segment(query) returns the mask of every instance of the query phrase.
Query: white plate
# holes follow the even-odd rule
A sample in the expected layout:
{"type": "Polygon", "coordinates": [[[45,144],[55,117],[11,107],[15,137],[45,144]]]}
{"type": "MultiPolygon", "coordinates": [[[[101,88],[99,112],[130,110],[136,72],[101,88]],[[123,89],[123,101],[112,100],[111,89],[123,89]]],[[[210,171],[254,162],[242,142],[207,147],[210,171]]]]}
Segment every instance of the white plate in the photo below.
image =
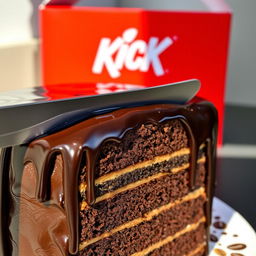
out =
{"type": "Polygon", "coordinates": [[[218,242],[210,242],[210,256],[230,256],[233,252],[235,256],[243,255],[246,256],[256,256],[256,234],[252,227],[248,223],[241,215],[225,203],[218,198],[214,198],[213,204],[212,225],[210,231],[210,233],[218,238],[218,242]],[[228,249],[228,245],[229,246],[233,244],[242,244],[246,245],[246,248],[239,250],[234,250],[228,249]],[[226,223],[226,229],[219,229],[213,226],[218,221],[226,223]],[[217,218],[220,217],[220,219],[217,218]]]}

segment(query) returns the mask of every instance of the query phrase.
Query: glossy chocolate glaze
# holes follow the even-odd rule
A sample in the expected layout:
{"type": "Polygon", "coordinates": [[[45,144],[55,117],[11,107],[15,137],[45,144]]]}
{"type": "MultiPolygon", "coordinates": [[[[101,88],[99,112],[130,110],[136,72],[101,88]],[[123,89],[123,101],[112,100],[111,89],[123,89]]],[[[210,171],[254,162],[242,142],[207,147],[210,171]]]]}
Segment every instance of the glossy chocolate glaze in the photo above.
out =
{"type": "Polygon", "coordinates": [[[210,241],[214,242],[218,242],[218,237],[212,234],[210,234],[210,241]]]}
{"type": "MultiPolygon", "coordinates": [[[[209,227],[211,216],[211,210],[212,190],[214,179],[214,172],[216,140],[217,116],[215,108],[210,104],[206,102],[201,102],[188,105],[155,105],[123,109],[110,113],[94,117],[57,133],[34,141],[29,146],[26,152],[24,164],[32,163],[37,171],[36,194],[35,198],[44,203],[49,201],[51,191],[50,186],[52,171],[51,165],[57,154],[61,154],[63,161],[63,167],[64,171],[63,175],[64,211],[66,217],[68,230],[68,236],[63,236],[61,244],[65,245],[66,250],[62,255],[74,254],[78,254],[80,233],[79,226],[79,197],[78,190],[79,172],[81,169],[81,161],[84,154],[86,158],[87,182],[87,203],[92,206],[95,202],[94,183],[94,177],[95,165],[98,158],[102,143],[108,141],[121,142],[127,131],[137,128],[143,124],[148,123],[153,123],[158,124],[173,119],[179,119],[183,124],[187,132],[189,140],[189,145],[191,149],[190,167],[191,171],[191,189],[194,189],[196,174],[196,164],[199,147],[201,144],[206,143],[207,149],[207,160],[208,166],[207,185],[207,195],[209,199],[206,207],[207,227],[209,227]]],[[[54,205],[61,208],[59,204],[54,205]]]]}
{"type": "Polygon", "coordinates": [[[215,228],[220,229],[225,229],[227,225],[225,222],[221,221],[216,221],[218,222],[214,222],[213,225],[215,228]]]}
{"type": "Polygon", "coordinates": [[[9,212],[11,211],[10,202],[8,196],[7,194],[6,196],[6,191],[8,191],[9,181],[9,175],[8,171],[5,171],[10,169],[11,159],[11,154],[12,150],[9,146],[9,148],[2,149],[2,151],[0,157],[0,170],[1,174],[0,179],[0,189],[1,187],[0,194],[1,199],[0,202],[0,228],[1,226],[0,235],[0,255],[10,255],[10,241],[11,239],[10,234],[8,229],[9,227],[9,212]]]}
{"type": "Polygon", "coordinates": [[[246,248],[247,246],[245,244],[241,243],[235,243],[237,244],[232,244],[226,247],[229,249],[234,250],[242,250],[246,248]]]}

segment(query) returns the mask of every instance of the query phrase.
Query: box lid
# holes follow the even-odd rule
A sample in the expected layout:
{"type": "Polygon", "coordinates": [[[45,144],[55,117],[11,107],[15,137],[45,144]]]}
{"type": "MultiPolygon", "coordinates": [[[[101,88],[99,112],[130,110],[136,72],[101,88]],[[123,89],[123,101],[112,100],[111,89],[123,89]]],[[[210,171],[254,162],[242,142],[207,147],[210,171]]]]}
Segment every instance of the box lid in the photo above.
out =
{"type": "MultiPolygon", "coordinates": [[[[202,2],[209,11],[216,12],[231,12],[231,10],[229,6],[225,1],[226,0],[199,0],[197,1],[202,2]]],[[[74,5],[80,1],[78,0],[44,0],[42,4],[43,5],[47,6],[62,5],[70,5],[68,6],[74,5]]]]}

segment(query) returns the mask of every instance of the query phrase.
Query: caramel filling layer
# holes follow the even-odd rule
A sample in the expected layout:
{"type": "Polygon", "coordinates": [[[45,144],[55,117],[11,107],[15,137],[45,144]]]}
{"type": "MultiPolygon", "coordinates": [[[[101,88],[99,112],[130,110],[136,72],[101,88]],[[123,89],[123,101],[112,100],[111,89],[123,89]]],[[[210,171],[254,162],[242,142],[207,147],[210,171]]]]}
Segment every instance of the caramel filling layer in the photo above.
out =
{"type": "Polygon", "coordinates": [[[187,225],[184,229],[176,233],[172,236],[170,236],[156,243],[141,251],[133,254],[129,256],[142,256],[146,255],[151,252],[167,244],[168,243],[172,242],[173,240],[186,233],[189,232],[196,230],[199,226],[202,223],[206,221],[205,217],[203,217],[196,223],[187,225]]]}
{"type": "Polygon", "coordinates": [[[193,256],[199,253],[205,249],[206,245],[206,243],[202,243],[202,244],[198,246],[195,250],[192,251],[188,254],[185,256],[193,256]]]}
{"type": "MultiPolygon", "coordinates": [[[[190,200],[194,200],[200,196],[204,196],[202,197],[206,198],[205,189],[202,187],[188,194],[182,198],[155,209],[147,213],[142,217],[135,219],[117,227],[108,232],[106,232],[99,236],[84,242],[80,244],[79,249],[80,251],[91,244],[92,244],[110,236],[122,230],[130,228],[139,224],[146,221],[150,221],[152,218],[169,209],[177,205],[190,200]]],[[[174,239],[178,236],[175,235],[179,233],[179,232],[174,235],[176,237],[172,239],[174,239]]],[[[202,218],[199,222],[199,223],[202,222],[202,218]]],[[[203,221],[205,221],[205,218],[203,218],[203,221]]],[[[185,228],[187,229],[190,225],[185,228]]]]}
{"type": "MultiPolygon", "coordinates": [[[[109,199],[113,197],[118,194],[128,190],[133,189],[139,186],[149,182],[155,179],[157,179],[170,174],[174,174],[189,168],[190,164],[188,163],[189,164],[185,164],[179,167],[172,168],[169,172],[161,173],[156,174],[151,176],[144,179],[142,179],[127,185],[113,191],[105,194],[97,198],[96,199],[95,203],[97,203],[101,201],[109,199]]],[[[87,205],[86,201],[83,201],[81,204],[80,209],[83,210],[87,207],[87,205]]],[[[197,161],[197,163],[203,163],[207,160],[206,159],[204,156],[197,161]]]]}

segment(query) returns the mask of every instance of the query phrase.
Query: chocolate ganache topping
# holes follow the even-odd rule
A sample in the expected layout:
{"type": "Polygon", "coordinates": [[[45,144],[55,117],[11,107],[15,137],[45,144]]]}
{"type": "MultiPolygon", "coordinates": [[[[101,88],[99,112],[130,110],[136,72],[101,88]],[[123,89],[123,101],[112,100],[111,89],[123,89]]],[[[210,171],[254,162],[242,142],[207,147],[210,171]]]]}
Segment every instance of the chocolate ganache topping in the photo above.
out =
{"type": "Polygon", "coordinates": [[[56,154],[60,154],[63,160],[63,191],[64,197],[62,210],[66,216],[67,224],[67,235],[59,238],[63,240],[61,244],[65,244],[63,255],[77,254],[79,250],[80,229],[79,228],[79,195],[78,191],[79,183],[79,173],[83,156],[86,156],[86,161],[87,204],[93,206],[95,199],[95,166],[101,150],[101,145],[107,141],[114,141],[120,143],[127,131],[138,128],[143,124],[148,123],[158,124],[173,119],[179,119],[186,129],[189,140],[189,145],[191,150],[190,167],[191,178],[190,183],[191,189],[195,187],[196,174],[196,167],[198,151],[201,144],[205,143],[207,148],[207,195],[208,199],[205,210],[207,219],[206,227],[209,227],[211,216],[211,209],[212,191],[214,179],[216,138],[217,118],[217,114],[215,109],[209,102],[201,102],[185,105],[169,105],[165,104],[121,109],[116,111],[91,118],[59,132],[36,140],[31,143],[26,150],[24,164],[33,163],[37,172],[36,193],[35,198],[42,203],[49,201],[51,191],[49,183],[51,182],[52,168],[48,168],[56,158],[56,154]]]}

